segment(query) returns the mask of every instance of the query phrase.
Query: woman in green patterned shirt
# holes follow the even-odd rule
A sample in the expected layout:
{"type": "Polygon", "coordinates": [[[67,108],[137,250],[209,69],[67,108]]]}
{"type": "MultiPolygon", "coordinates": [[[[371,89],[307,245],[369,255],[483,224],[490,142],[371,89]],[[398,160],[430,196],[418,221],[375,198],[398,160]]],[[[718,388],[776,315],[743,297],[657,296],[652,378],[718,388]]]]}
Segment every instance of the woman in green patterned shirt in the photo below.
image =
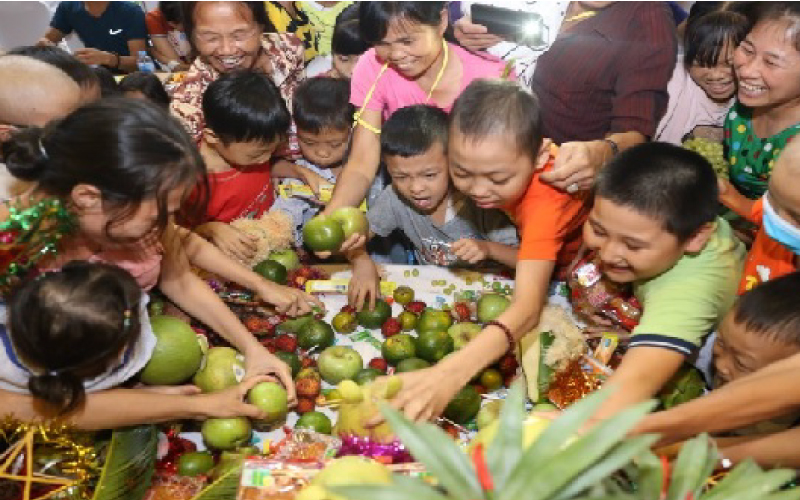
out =
{"type": "Polygon", "coordinates": [[[800,130],[800,2],[767,2],[756,7],[756,21],[751,31],[734,52],[733,62],[739,86],[736,103],[727,116],[724,127],[725,137],[724,141],[726,158],[730,161],[730,182],[723,182],[721,198],[724,204],[742,216],[748,216],[753,203],[765,193],[774,162],[786,145],[800,130]]]}

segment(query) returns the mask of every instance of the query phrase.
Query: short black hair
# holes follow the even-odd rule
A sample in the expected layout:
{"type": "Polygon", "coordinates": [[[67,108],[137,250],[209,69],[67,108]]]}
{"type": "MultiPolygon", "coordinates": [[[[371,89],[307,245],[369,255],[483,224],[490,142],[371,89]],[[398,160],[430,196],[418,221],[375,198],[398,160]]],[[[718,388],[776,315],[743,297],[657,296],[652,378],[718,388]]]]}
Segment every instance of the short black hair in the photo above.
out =
{"type": "Polygon", "coordinates": [[[612,159],[599,173],[595,185],[595,196],[632,209],[662,222],[665,230],[677,237],[679,241],[685,242],[704,225],[715,220],[718,210],[718,187],[716,175],[709,162],[697,153],[668,143],[652,142],[637,145],[624,151],[612,159]]]}
{"type": "Polygon", "coordinates": [[[447,113],[434,106],[418,104],[401,108],[394,112],[388,120],[383,124],[380,137],[382,156],[399,156],[405,158],[424,154],[436,143],[442,144],[443,151],[447,151],[448,140],[447,113]]]}
{"type": "Polygon", "coordinates": [[[447,2],[435,1],[428,2],[418,1],[379,1],[364,1],[359,3],[359,26],[363,39],[371,44],[379,42],[386,36],[391,20],[397,18],[420,24],[436,27],[442,22],[442,12],[447,2]]]}
{"type": "Polygon", "coordinates": [[[295,91],[293,99],[293,115],[297,129],[316,134],[325,129],[342,130],[351,128],[355,108],[350,102],[350,80],[327,77],[317,77],[306,80],[299,85],[295,91]]]}
{"type": "Polygon", "coordinates": [[[291,122],[291,117],[286,105],[278,89],[269,77],[259,72],[245,70],[224,74],[210,84],[203,96],[202,105],[206,126],[216,134],[224,143],[239,142],[262,141],[266,143],[282,139],[288,132],[291,122]]]}
{"type": "Polygon", "coordinates": [[[761,335],[774,341],[800,345],[800,284],[800,272],[795,272],[759,285],[739,297],[733,309],[733,318],[735,323],[744,327],[748,332],[761,335]]]}
{"type": "Polygon", "coordinates": [[[119,90],[118,84],[113,74],[105,66],[98,66],[91,68],[97,77],[100,85],[101,96],[103,98],[119,96],[122,94],[119,90]]]}
{"type": "Polygon", "coordinates": [[[535,162],[543,141],[540,106],[536,95],[516,82],[497,79],[478,79],[471,82],[455,101],[450,116],[450,125],[466,136],[476,140],[495,135],[508,137],[515,142],[518,151],[524,152],[535,162]]]}
{"type": "Polygon", "coordinates": [[[704,67],[712,67],[717,65],[720,54],[726,43],[733,48],[737,47],[749,31],[750,25],[748,18],[743,13],[725,10],[719,10],[708,12],[694,16],[694,9],[687,22],[684,34],[684,63],[687,68],[695,64],[704,67]]]}
{"type": "Polygon", "coordinates": [[[64,72],[82,88],[90,88],[96,85],[100,87],[100,80],[90,66],[80,61],[74,56],[62,49],[56,46],[22,46],[10,50],[6,55],[16,55],[30,57],[46,63],[58,68],[64,72]]]}
{"type": "Polygon", "coordinates": [[[332,36],[331,45],[332,53],[345,56],[360,56],[370,48],[370,44],[365,41],[361,34],[358,17],[358,6],[354,4],[349,6],[340,13],[337,17],[332,36]]]}
{"type": "Polygon", "coordinates": [[[168,109],[170,102],[170,98],[159,78],[154,73],[137,71],[127,75],[119,82],[118,87],[120,92],[139,91],[147,98],[153,102],[162,106],[168,109]]]}
{"type": "Polygon", "coordinates": [[[158,9],[162,14],[164,16],[165,20],[174,24],[182,24],[181,2],[177,1],[158,1],[158,9]]]}
{"type": "Polygon", "coordinates": [[[789,32],[795,49],[800,51],[800,3],[792,1],[786,2],[771,2],[744,2],[752,6],[748,11],[754,26],[759,23],[763,22],[785,20],[790,22],[792,26],[789,32]]]}

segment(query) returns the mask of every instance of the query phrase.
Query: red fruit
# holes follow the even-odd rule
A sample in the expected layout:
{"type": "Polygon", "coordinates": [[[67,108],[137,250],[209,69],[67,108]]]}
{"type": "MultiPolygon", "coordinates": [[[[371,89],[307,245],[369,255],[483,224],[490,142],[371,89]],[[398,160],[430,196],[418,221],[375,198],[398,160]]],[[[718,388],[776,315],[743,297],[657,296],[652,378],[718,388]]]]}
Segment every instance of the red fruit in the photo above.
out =
{"type": "Polygon", "coordinates": [[[314,269],[308,266],[304,266],[297,270],[297,275],[300,277],[307,279],[313,278],[314,274],[314,269]]]}
{"type": "Polygon", "coordinates": [[[468,304],[464,302],[456,302],[453,306],[451,313],[454,317],[456,322],[465,322],[471,320],[471,312],[470,308],[468,304]]]}
{"type": "Polygon", "coordinates": [[[296,412],[300,414],[308,413],[315,410],[316,404],[315,399],[304,397],[299,397],[298,402],[296,408],[296,412]]]}
{"type": "Polygon", "coordinates": [[[405,305],[405,310],[412,312],[418,315],[422,313],[426,306],[425,302],[419,301],[412,301],[405,305]]]}
{"type": "Polygon", "coordinates": [[[454,439],[458,439],[460,435],[459,429],[453,424],[449,422],[444,422],[440,425],[444,431],[454,439]]]}
{"type": "Polygon", "coordinates": [[[275,338],[275,345],[277,350],[285,352],[292,353],[296,351],[298,347],[298,342],[296,338],[292,335],[286,334],[282,334],[275,338]]]}
{"type": "Polygon", "coordinates": [[[321,383],[319,379],[309,377],[296,380],[295,387],[298,397],[302,397],[314,399],[321,393],[321,383]]]}
{"type": "Polygon", "coordinates": [[[504,377],[516,374],[519,365],[516,358],[514,354],[509,353],[501,357],[498,364],[498,368],[501,373],[504,377]]]}
{"type": "Polygon", "coordinates": [[[354,314],[357,312],[355,308],[355,307],[352,306],[348,304],[348,305],[343,306],[340,311],[341,312],[346,312],[354,314]]]}
{"type": "Polygon", "coordinates": [[[505,376],[504,379],[503,383],[505,387],[511,387],[511,386],[517,377],[516,373],[511,375],[505,376]]]}
{"type": "Polygon", "coordinates": [[[487,391],[486,387],[480,384],[474,384],[473,386],[476,391],[480,394],[485,394],[487,391]]]}
{"type": "Polygon", "coordinates": [[[388,367],[388,363],[385,359],[381,358],[374,358],[368,363],[368,367],[371,368],[377,369],[385,373],[387,372],[388,367]]]}
{"type": "Polygon", "coordinates": [[[388,318],[384,323],[381,328],[381,332],[386,339],[398,333],[402,330],[402,326],[400,322],[397,318],[388,318]]]}
{"type": "Polygon", "coordinates": [[[317,363],[315,359],[310,357],[304,357],[302,358],[301,359],[301,367],[304,368],[311,368],[317,366],[317,363]]]}
{"type": "Polygon", "coordinates": [[[276,339],[274,338],[265,338],[261,340],[261,344],[266,348],[268,349],[270,353],[274,353],[278,350],[276,344],[276,339]]]}

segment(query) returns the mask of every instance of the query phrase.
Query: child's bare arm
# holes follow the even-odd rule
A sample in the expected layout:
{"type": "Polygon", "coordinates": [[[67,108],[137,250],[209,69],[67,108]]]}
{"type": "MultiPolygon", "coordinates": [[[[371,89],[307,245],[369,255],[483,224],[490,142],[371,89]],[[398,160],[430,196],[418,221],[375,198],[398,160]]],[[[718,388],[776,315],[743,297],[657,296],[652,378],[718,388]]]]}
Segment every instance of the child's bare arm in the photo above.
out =
{"type": "Polygon", "coordinates": [[[800,392],[796,390],[797,381],[800,376],[800,355],[795,355],[770,365],[754,373],[730,383],[704,396],[669,410],[652,414],[645,418],[636,428],[634,432],[638,434],[655,433],[662,435],[661,445],[682,440],[703,432],[718,432],[738,428],[784,415],[800,406],[800,392]]]}
{"type": "Polygon", "coordinates": [[[753,459],[763,467],[783,467],[800,468],[800,451],[797,446],[797,441],[800,437],[800,427],[772,434],[752,436],[746,439],[735,440],[734,442],[718,442],[722,456],[736,463],[749,459],[753,459]]]}
{"type": "Polygon", "coordinates": [[[602,419],[607,418],[630,406],[653,397],[681,366],[685,358],[681,353],[658,347],[641,346],[630,349],[625,355],[619,367],[607,381],[605,386],[610,386],[615,388],[611,396],[604,403],[596,414],[594,419],[602,419]]]}
{"type": "MultiPolygon", "coordinates": [[[[180,419],[196,419],[244,416],[255,418],[264,418],[263,412],[256,407],[244,402],[244,397],[252,386],[269,378],[261,376],[247,379],[238,385],[213,394],[197,394],[198,390],[195,386],[171,387],[163,391],[155,391],[149,388],[138,388],[134,389],[118,388],[87,394],[83,405],[63,417],[78,428],[85,430],[109,429],[134,425],[163,422],[180,419]]],[[[59,416],[47,404],[29,395],[0,390],[0,416],[9,414],[23,420],[51,419],[59,416]]]]}
{"type": "Polygon", "coordinates": [[[462,238],[452,244],[452,251],[460,260],[472,264],[476,264],[488,260],[493,260],[511,268],[516,267],[517,262],[518,248],[500,243],[490,241],[462,238]]]}

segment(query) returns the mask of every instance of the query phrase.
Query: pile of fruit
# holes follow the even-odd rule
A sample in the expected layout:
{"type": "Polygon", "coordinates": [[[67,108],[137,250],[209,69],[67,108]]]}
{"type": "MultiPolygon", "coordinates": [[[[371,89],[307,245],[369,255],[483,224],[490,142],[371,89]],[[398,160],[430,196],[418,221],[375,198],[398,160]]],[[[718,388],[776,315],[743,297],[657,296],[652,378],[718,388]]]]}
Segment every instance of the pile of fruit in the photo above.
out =
{"type": "Polygon", "coordinates": [[[729,177],[730,164],[725,160],[723,152],[723,146],[721,143],[701,138],[690,138],[683,143],[683,147],[692,151],[696,152],[708,160],[711,165],[718,176],[725,178],[729,177]]]}

